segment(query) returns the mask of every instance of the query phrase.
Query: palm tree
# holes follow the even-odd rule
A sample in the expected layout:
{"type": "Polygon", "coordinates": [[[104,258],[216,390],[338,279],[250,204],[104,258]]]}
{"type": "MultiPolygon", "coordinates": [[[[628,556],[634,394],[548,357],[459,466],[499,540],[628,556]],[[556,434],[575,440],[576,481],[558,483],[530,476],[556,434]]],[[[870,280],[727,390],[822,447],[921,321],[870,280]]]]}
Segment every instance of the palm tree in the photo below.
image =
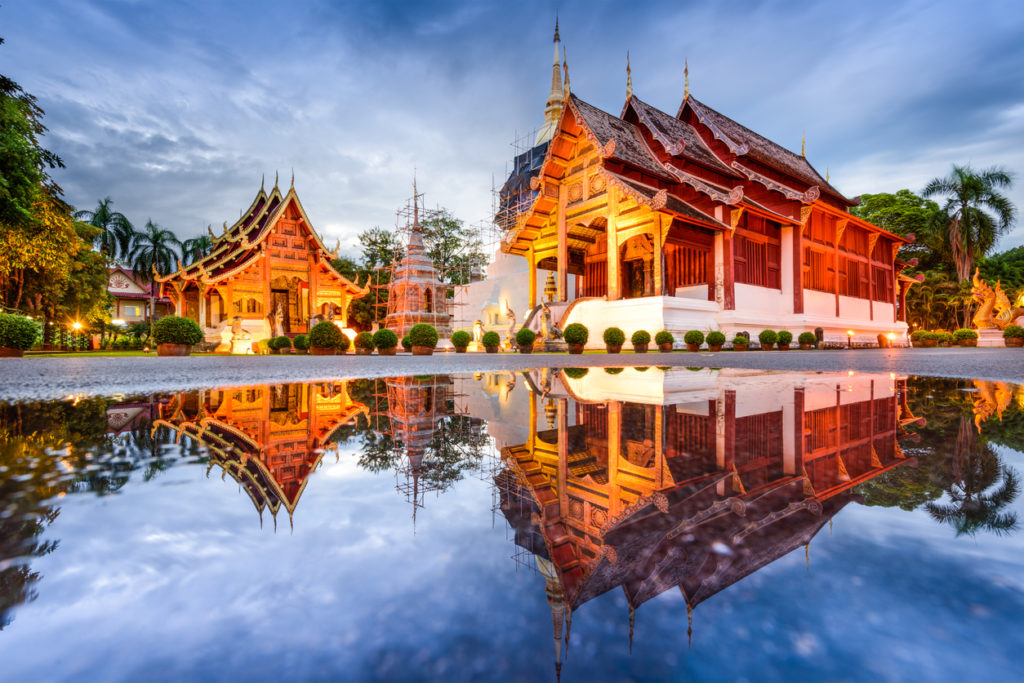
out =
{"type": "Polygon", "coordinates": [[[184,240],[182,250],[184,263],[192,263],[204,257],[210,253],[213,247],[213,241],[209,235],[202,235],[198,237],[184,240]]]}
{"type": "Polygon", "coordinates": [[[115,211],[111,208],[112,200],[109,196],[99,201],[95,211],[85,210],[78,211],[74,214],[74,218],[84,221],[100,230],[95,239],[95,246],[105,255],[112,259],[127,258],[131,247],[131,243],[135,232],[131,223],[122,213],[115,211]]]}
{"type": "Polygon", "coordinates": [[[1010,200],[997,190],[1012,186],[1012,174],[998,166],[975,173],[969,165],[963,167],[954,165],[951,174],[944,178],[935,178],[929,182],[922,193],[924,197],[943,195],[948,198],[943,208],[946,224],[946,236],[959,282],[970,280],[975,260],[989,251],[998,237],[1009,229],[1015,220],[1016,209],[1010,200]]]}
{"type": "Polygon", "coordinates": [[[144,230],[135,234],[128,259],[135,275],[150,283],[150,336],[152,337],[155,312],[156,289],[152,282],[153,275],[168,275],[175,271],[182,244],[171,231],[160,227],[149,219],[144,230]]]}

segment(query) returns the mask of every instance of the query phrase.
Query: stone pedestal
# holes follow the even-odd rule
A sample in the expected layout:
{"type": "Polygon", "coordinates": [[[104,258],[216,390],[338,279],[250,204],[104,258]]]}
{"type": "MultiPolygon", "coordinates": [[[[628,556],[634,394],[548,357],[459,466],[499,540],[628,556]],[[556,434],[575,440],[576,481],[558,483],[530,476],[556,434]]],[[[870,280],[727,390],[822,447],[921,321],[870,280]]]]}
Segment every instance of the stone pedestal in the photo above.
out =
{"type": "Polygon", "coordinates": [[[995,328],[985,328],[977,330],[978,334],[978,347],[1001,347],[1005,346],[1002,334],[1002,330],[995,328]]]}
{"type": "Polygon", "coordinates": [[[535,339],[533,346],[533,352],[568,352],[568,345],[561,339],[535,339]]]}

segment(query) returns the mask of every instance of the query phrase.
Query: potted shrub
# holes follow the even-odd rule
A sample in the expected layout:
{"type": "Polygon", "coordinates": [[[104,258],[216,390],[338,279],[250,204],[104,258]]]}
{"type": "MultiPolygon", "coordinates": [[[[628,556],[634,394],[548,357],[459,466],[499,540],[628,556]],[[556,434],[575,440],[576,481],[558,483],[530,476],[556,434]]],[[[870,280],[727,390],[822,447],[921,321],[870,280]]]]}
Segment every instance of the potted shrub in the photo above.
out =
{"type": "Polygon", "coordinates": [[[580,323],[572,323],[567,326],[563,332],[563,339],[568,346],[568,350],[570,354],[582,354],[585,346],[589,338],[589,331],[587,327],[580,323]]]}
{"type": "Polygon", "coordinates": [[[373,343],[373,337],[371,333],[365,331],[357,334],[354,340],[355,354],[358,355],[372,355],[374,346],[373,343]]]}
{"type": "Polygon", "coordinates": [[[320,322],[313,327],[308,336],[310,351],[312,355],[334,355],[340,349],[348,349],[348,339],[333,322],[324,320],[320,322]]]}
{"type": "Polygon", "coordinates": [[[289,337],[283,335],[271,339],[268,344],[272,354],[279,355],[292,348],[292,343],[289,337]]]}
{"type": "Polygon", "coordinates": [[[776,342],[778,337],[775,331],[766,329],[759,333],[758,337],[760,344],[762,350],[771,350],[776,342]]]}
{"type": "Polygon", "coordinates": [[[749,338],[741,336],[737,336],[733,338],[732,343],[733,350],[738,351],[747,351],[749,344],[749,338]]]}
{"type": "Polygon", "coordinates": [[[36,321],[22,315],[0,313],[0,357],[22,357],[26,351],[39,342],[42,338],[42,325],[36,321]]]}
{"type": "Polygon", "coordinates": [[[623,372],[624,368],[618,367],[612,368],[604,368],[604,372],[610,375],[615,375],[619,374],[623,372]]]}
{"type": "Polygon", "coordinates": [[[953,334],[954,338],[961,347],[976,347],[977,345],[978,333],[972,329],[963,328],[956,330],[953,334]]]}
{"type": "Polygon", "coordinates": [[[378,355],[388,355],[392,356],[396,354],[398,344],[399,340],[395,332],[386,328],[381,328],[374,333],[372,338],[374,347],[377,349],[378,355]]]}
{"type": "Polygon", "coordinates": [[[798,342],[800,350],[810,350],[815,347],[817,339],[813,332],[806,331],[799,334],[798,338],[798,342]]]}
{"type": "Polygon", "coordinates": [[[469,332],[461,330],[455,332],[451,335],[450,339],[455,349],[456,353],[465,353],[472,338],[469,332]]]}
{"type": "Polygon", "coordinates": [[[606,352],[614,354],[620,353],[622,346],[625,341],[625,334],[619,327],[609,327],[604,331],[602,336],[606,346],[606,352]]]}
{"type": "Polygon", "coordinates": [[[719,331],[710,331],[706,338],[709,350],[712,352],[719,352],[726,341],[725,335],[719,331]]]}
{"type": "Polygon", "coordinates": [[[700,330],[690,330],[684,334],[684,342],[686,345],[688,351],[694,352],[698,351],[700,347],[705,341],[705,336],[700,330]]]}
{"type": "Polygon", "coordinates": [[[665,353],[672,352],[675,339],[671,333],[667,331],[660,331],[655,336],[655,342],[660,350],[658,351],[665,353]]]}
{"type": "Polygon", "coordinates": [[[924,348],[933,348],[938,345],[940,338],[940,334],[936,332],[925,331],[921,338],[924,348]]]}
{"type": "Polygon", "coordinates": [[[487,331],[482,337],[481,341],[487,353],[497,353],[500,345],[500,337],[497,332],[491,331],[487,331]]]}
{"type": "Polygon", "coordinates": [[[573,379],[578,379],[583,377],[588,374],[589,370],[588,368],[563,368],[562,373],[567,377],[573,379]]]}
{"type": "Polygon", "coordinates": [[[635,353],[646,353],[651,340],[650,334],[645,330],[636,330],[631,336],[631,343],[633,346],[635,353]]]}
{"type": "Polygon", "coordinates": [[[789,350],[793,335],[788,330],[782,330],[777,333],[777,344],[779,350],[789,350]]]}
{"type": "Polygon", "coordinates": [[[1024,328],[1017,325],[1010,325],[1003,330],[1004,344],[1008,347],[1020,347],[1024,346],[1024,328]]]}
{"type": "Polygon", "coordinates": [[[296,353],[304,355],[308,353],[309,345],[308,336],[303,334],[299,334],[291,341],[296,353]]]}
{"type": "Polygon", "coordinates": [[[435,327],[426,323],[418,323],[411,328],[408,335],[413,355],[432,355],[439,339],[438,333],[435,327]]]}
{"type": "Polygon", "coordinates": [[[157,345],[158,356],[190,356],[191,347],[203,340],[203,333],[197,322],[188,318],[176,316],[166,316],[157,320],[154,325],[153,340],[157,345]]]}
{"type": "Polygon", "coordinates": [[[407,333],[401,340],[401,344],[404,350],[411,353],[412,345],[410,338],[407,333]]]}
{"type": "Polygon", "coordinates": [[[924,338],[928,331],[922,330],[914,330],[910,336],[912,346],[916,348],[924,346],[924,338]]]}
{"type": "Polygon", "coordinates": [[[516,342],[519,352],[523,354],[527,354],[532,353],[534,340],[535,342],[536,334],[531,330],[525,327],[516,332],[516,342]]]}
{"type": "Polygon", "coordinates": [[[953,334],[945,331],[936,332],[939,342],[940,346],[947,347],[955,345],[956,341],[953,334]]]}

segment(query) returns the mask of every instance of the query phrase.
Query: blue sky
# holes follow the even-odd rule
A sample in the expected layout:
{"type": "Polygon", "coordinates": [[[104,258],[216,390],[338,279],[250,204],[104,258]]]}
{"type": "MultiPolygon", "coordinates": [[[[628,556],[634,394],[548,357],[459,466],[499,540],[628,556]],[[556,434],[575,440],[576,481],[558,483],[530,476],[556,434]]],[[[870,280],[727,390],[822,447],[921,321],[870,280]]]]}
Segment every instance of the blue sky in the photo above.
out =
{"type": "MultiPolygon", "coordinates": [[[[0,69],[39,97],[50,131],[47,141],[69,167],[55,174],[73,205],[88,208],[106,194],[138,225],[151,218],[185,238],[234,219],[249,203],[265,172],[271,185],[277,169],[285,186],[294,167],[297,189],[316,229],[354,254],[357,231],[375,225],[392,226],[395,210],[410,194],[414,167],[429,204],[446,206],[470,224],[488,218],[492,180],[501,184],[515,136],[539,127],[550,78],[552,23],[558,10],[574,93],[617,114],[625,96],[625,52],[630,50],[635,94],[672,113],[682,98],[682,62],[689,58],[692,93],[707,104],[795,151],[806,129],[808,159],[848,195],[919,188],[957,163],[1006,166],[1019,177],[1010,196],[1024,210],[1024,8],[1020,2],[777,2],[417,2],[272,2],[9,0],[0,7],[0,69]]],[[[1024,244],[1024,220],[999,246],[1024,244]]]]}

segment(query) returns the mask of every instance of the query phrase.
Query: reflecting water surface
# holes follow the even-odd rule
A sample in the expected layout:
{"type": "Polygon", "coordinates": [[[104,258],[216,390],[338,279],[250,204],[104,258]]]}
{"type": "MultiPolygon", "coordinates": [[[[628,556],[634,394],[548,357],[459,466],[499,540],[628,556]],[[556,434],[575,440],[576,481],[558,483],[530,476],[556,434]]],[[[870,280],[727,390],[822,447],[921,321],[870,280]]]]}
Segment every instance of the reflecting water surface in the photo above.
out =
{"type": "Polygon", "coordinates": [[[668,369],[650,367],[415,377],[233,387],[145,396],[69,397],[65,401],[0,404],[0,648],[7,680],[174,680],[436,679],[473,680],[735,679],[946,680],[1017,678],[1016,652],[1024,645],[1024,547],[1019,532],[1024,441],[1024,389],[1006,384],[881,375],[668,369]]]}

